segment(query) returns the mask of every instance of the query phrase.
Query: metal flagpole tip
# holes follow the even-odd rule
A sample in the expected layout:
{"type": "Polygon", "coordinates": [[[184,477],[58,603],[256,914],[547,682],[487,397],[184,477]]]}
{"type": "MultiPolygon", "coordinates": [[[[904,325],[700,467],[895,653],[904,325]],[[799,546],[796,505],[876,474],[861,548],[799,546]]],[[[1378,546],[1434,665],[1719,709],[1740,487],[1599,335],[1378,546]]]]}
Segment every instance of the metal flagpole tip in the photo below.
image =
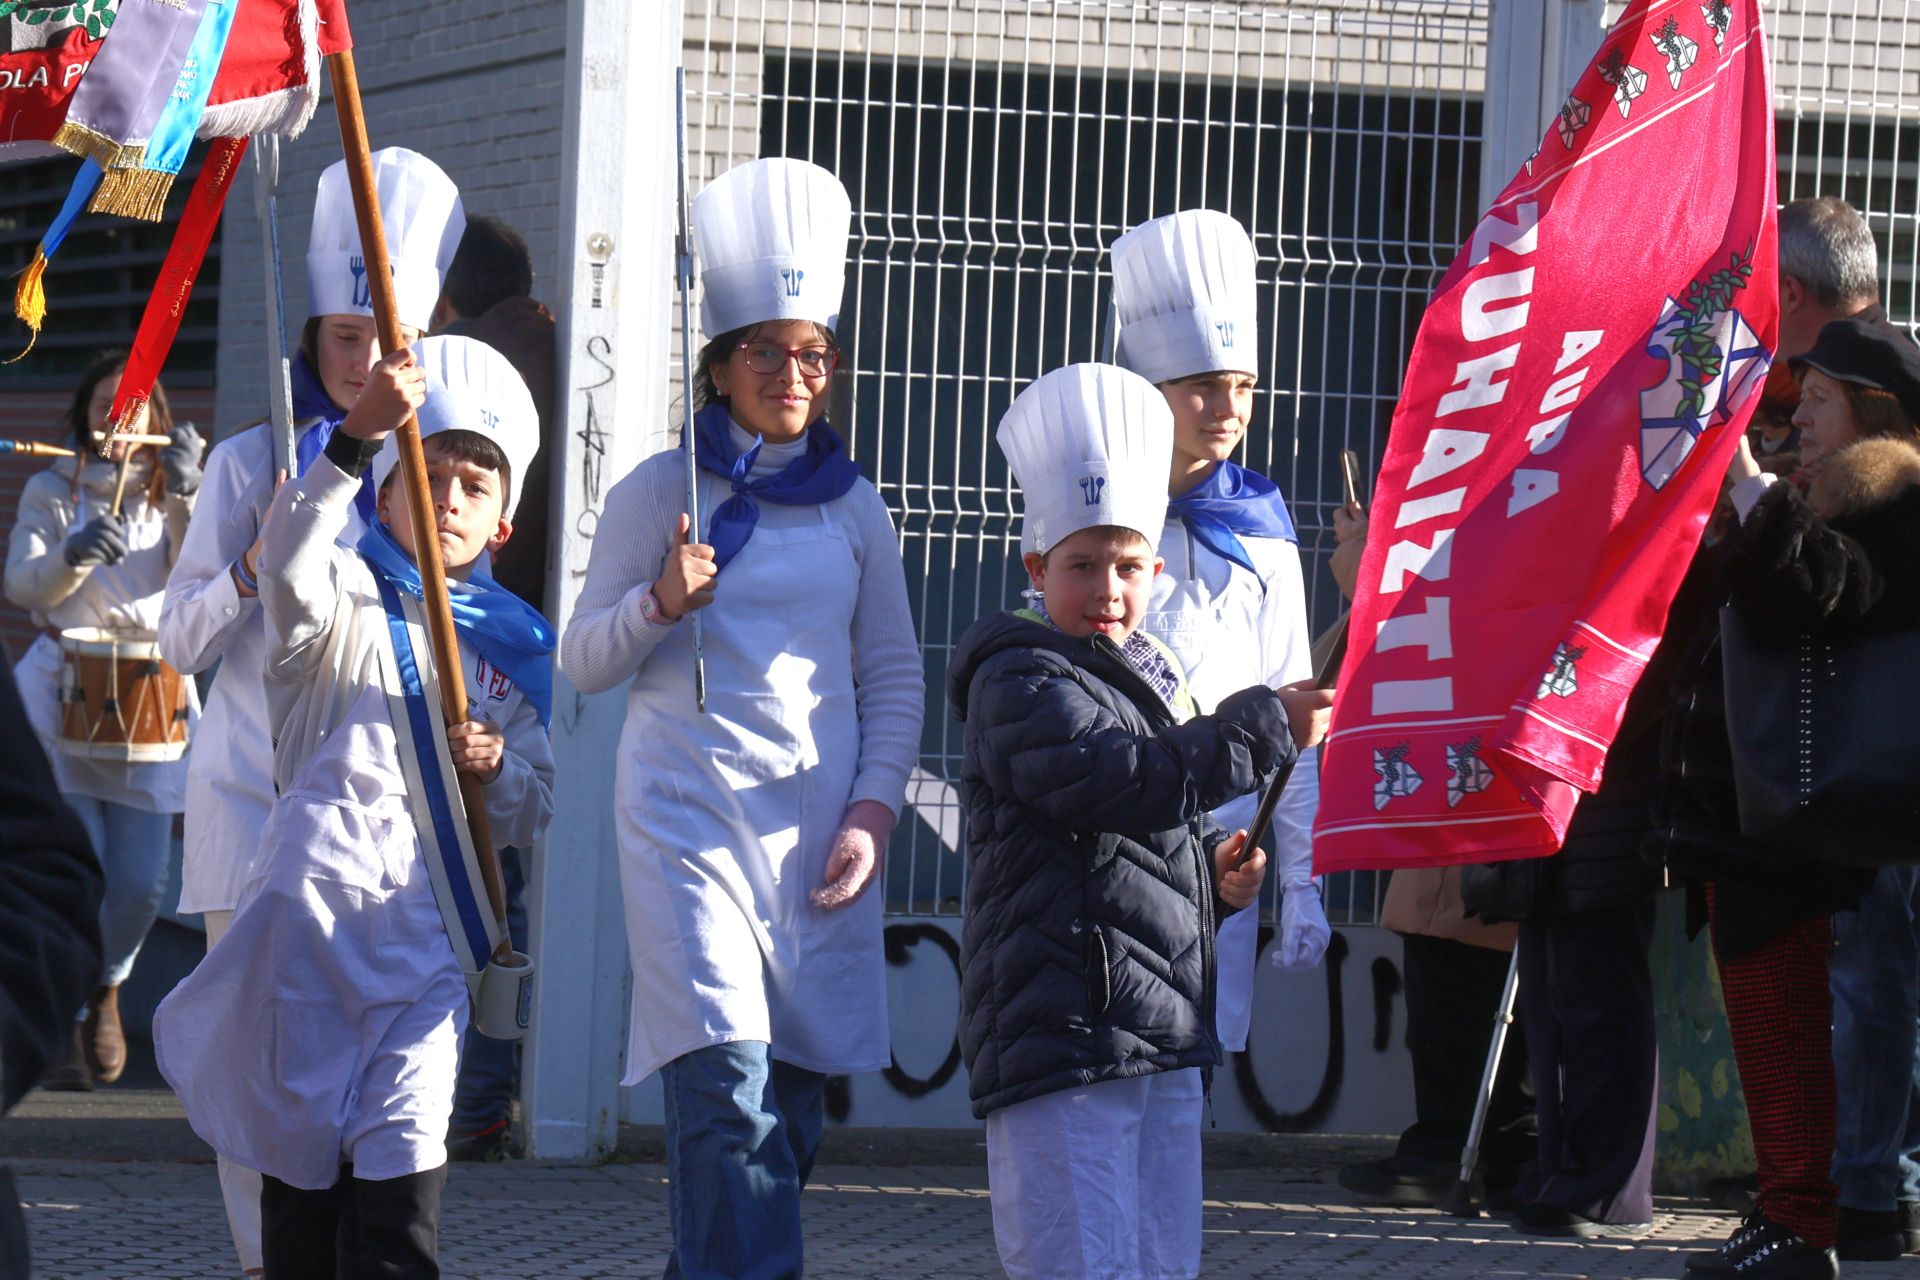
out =
{"type": "Polygon", "coordinates": [[[1439,1211],[1450,1216],[1472,1219],[1482,1218],[1482,1210],[1476,1205],[1472,1184],[1468,1179],[1463,1178],[1458,1180],[1438,1205],[1439,1211]]]}

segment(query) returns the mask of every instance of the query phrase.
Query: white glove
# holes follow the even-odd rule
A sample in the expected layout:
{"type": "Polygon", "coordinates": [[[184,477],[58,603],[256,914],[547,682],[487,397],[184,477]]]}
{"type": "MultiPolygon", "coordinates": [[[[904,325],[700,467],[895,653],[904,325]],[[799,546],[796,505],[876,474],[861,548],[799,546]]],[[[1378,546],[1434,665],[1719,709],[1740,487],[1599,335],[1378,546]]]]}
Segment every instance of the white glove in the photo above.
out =
{"type": "Polygon", "coordinates": [[[1282,900],[1279,935],[1271,953],[1273,967],[1287,970],[1308,969],[1318,966],[1330,942],[1331,930],[1326,919],[1317,882],[1309,880],[1302,883],[1285,885],[1282,900]]]}

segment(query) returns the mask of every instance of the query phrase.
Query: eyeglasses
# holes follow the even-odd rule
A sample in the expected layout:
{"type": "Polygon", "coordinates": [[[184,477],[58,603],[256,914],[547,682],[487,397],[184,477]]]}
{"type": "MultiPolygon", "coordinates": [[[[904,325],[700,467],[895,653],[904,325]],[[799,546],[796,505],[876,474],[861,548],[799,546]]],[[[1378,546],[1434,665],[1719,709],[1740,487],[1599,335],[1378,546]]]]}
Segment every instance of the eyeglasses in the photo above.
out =
{"type": "Polygon", "coordinates": [[[812,379],[823,378],[832,373],[837,366],[839,355],[837,351],[821,346],[789,348],[775,344],[741,342],[738,349],[745,353],[746,364],[753,372],[763,375],[772,375],[783,371],[789,359],[795,361],[803,378],[812,379]]]}

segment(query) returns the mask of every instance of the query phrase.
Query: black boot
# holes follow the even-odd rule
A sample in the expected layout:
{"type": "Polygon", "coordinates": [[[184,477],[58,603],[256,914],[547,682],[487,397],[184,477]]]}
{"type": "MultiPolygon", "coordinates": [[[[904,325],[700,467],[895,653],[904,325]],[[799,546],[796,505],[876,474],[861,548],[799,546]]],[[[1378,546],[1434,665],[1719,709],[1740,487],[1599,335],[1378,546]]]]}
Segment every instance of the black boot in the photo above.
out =
{"type": "MultiPolygon", "coordinates": [[[[351,1192],[341,1231],[341,1276],[357,1280],[438,1280],[437,1229],[441,1196],[446,1178],[446,1165],[432,1170],[385,1180],[351,1179],[351,1192]]],[[[269,1263],[268,1276],[280,1280],[269,1263]]]]}
{"type": "Polygon", "coordinates": [[[1898,1209],[1883,1211],[1857,1209],[1842,1205],[1839,1210],[1836,1250],[1839,1258],[1851,1261],[1880,1261],[1897,1259],[1907,1252],[1907,1236],[1904,1226],[1905,1219],[1898,1209]]]}

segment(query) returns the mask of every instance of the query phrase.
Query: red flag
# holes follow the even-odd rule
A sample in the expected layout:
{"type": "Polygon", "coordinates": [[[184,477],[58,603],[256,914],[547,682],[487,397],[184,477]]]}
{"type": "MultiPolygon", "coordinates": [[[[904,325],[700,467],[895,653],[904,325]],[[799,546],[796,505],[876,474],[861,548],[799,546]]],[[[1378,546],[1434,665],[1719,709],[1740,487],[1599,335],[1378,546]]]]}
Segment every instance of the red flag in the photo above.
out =
{"type": "MultiPolygon", "coordinates": [[[[265,130],[295,136],[310,118],[318,99],[320,58],[352,46],[343,0],[236,0],[233,25],[199,130],[200,136],[247,136],[265,130]]],[[[74,91],[113,24],[116,0],[77,0],[70,8],[42,9],[9,18],[6,0],[0,2],[0,24],[16,23],[32,35],[26,46],[0,51],[0,160],[57,153],[49,143],[64,122],[74,91]]],[[[12,27],[0,29],[0,39],[7,39],[12,27]]]]}
{"type": "Polygon", "coordinates": [[[1496,200],[1442,281],[1419,329],[1385,453],[1334,717],[1323,759],[1315,870],[1444,865],[1546,855],[1558,849],[1579,793],[1595,787],[1627,697],[1652,653],[1771,360],[1778,324],[1773,111],[1763,34],[1756,0],[1634,0],[1613,26],[1537,151],[1496,200]]]}

